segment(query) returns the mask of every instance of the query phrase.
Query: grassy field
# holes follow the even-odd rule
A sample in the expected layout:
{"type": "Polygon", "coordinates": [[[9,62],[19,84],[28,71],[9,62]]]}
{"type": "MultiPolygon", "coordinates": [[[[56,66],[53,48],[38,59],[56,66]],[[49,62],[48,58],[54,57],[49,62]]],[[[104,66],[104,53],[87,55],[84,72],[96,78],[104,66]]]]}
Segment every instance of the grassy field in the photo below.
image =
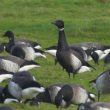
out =
{"type": "MultiPolygon", "coordinates": [[[[51,22],[57,19],[61,19],[65,21],[65,30],[68,42],[70,44],[86,42],[97,42],[103,44],[110,44],[110,1],[108,0],[0,0],[0,42],[7,41],[7,39],[2,37],[3,33],[8,30],[12,30],[18,38],[24,38],[38,41],[42,46],[43,48],[56,44],[58,39],[58,33],[56,27],[51,24],[51,22]]],[[[100,65],[96,65],[92,62],[89,62],[97,69],[95,70],[96,71],[79,74],[78,73],[74,79],[72,77],[69,79],[67,74],[64,70],[63,72],[61,67],[58,63],[55,67],[53,58],[51,56],[47,55],[47,59],[37,59],[36,61],[40,63],[41,67],[37,69],[35,69],[31,71],[33,75],[35,75],[36,79],[45,87],[49,85],[50,84],[63,82],[64,83],[75,83],[83,85],[86,89],[92,91],[90,92],[96,93],[96,91],[91,88],[88,82],[93,79],[99,74],[104,71],[103,70],[103,61],[100,61],[100,65]]],[[[17,103],[19,104],[11,104],[9,105],[14,107],[17,110],[56,110],[56,107],[54,105],[43,103],[38,107],[36,106],[32,106],[21,104],[17,103]]],[[[110,101],[110,97],[109,96],[110,94],[106,95],[102,95],[100,101],[110,101]]],[[[76,110],[76,106],[71,105],[67,110],[76,110]]]]}

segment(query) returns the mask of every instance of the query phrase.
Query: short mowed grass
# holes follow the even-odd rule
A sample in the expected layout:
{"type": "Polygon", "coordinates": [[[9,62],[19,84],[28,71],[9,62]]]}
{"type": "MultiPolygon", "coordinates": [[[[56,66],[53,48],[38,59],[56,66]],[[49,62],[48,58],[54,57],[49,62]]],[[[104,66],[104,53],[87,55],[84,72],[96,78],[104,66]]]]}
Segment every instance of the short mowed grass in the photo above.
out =
{"type": "MultiPolygon", "coordinates": [[[[58,40],[58,31],[56,27],[51,24],[51,22],[57,19],[61,19],[64,20],[65,24],[65,31],[67,38],[69,44],[73,44],[87,42],[97,42],[103,44],[110,44],[110,1],[108,0],[0,0],[0,42],[7,41],[7,39],[3,37],[2,36],[4,32],[8,30],[12,30],[15,34],[17,38],[24,38],[39,42],[42,46],[44,48],[56,44],[58,40]]],[[[75,78],[70,77],[72,78],[69,79],[67,73],[61,69],[63,68],[58,64],[55,67],[53,58],[51,56],[47,55],[47,59],[36,59],[36,60],[41,66],[40,68],[34,69],[30,71],[43,86],[46,87],[50,84],[57,83],[74,83],[79,84],[83,86],[88,90],[94,93],[96,93],[96,91],[89,86],[89,81],[93,79],[99,74],[103,72],[103,60],[102,62],[101,60],[99,65],[95,65],[91,60],[90,64],[94,66],[97,69],[90,72],[83,73],[81,74],[77,74],[75,78]]],[[[33,106],[18,103],[8,104],[17,110],[55,110],[57,109],[54,105],[45,103],[41,103],[41,105],[39,106],[33,106]]],[[[100,101],[105,101],[109,102],[110,100],[110,94],[106,95],[102,95],[100,101]]],[[[77,106],[73,105],[65,109],[69,110],[76,110],[77,106]]],[[[5,82],[4,85],[8,82],[5,82]]],[[[97,96],[96,99],[97,101],[97,96]]]]}

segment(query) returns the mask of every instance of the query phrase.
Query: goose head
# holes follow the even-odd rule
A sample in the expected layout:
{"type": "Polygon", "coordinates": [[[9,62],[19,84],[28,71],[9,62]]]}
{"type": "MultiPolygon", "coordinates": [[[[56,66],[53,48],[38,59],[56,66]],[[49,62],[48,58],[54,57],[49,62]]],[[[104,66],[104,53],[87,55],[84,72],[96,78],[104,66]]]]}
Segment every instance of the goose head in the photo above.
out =
{"type": "Polygon", "coordinates": [[[14,37],[14,33],[13,32],[9,30],[8,32],[7,30],[3,36],[6,37],[10,38],[8,39],[13,39],[14,37]]]}
{"type": "Polygon", "coordinates": [[[51,23],[55,25],[59,28],[57,29],[63,29],[64,27],[64,21],[62,20],[57,20],[51,23]]]}

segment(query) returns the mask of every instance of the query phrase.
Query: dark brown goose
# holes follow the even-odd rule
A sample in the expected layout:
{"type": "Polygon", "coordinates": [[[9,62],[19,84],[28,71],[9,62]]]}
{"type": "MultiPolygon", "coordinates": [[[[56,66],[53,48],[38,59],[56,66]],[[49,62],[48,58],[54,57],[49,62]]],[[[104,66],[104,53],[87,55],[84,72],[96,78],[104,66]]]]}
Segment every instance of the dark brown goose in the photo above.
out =
{"type": "Polygon", "coordinates": [[[70,78],[70,73],[74,73],[73,74],[74,77],[76,73],[77,73],[81,68],[83,72],[83,68],[82,66],[86,67],[84,66],[88,67],[86,68],[93,67],[89,65],[82,57],[77,51],[71,49],[68,44],[66,38],[64,30],[64,22],[61,20],[55,20],[57,21],[53,22],[54,26],[55,24],[59,30],[59,33],[58,46],[57,50],[56,55],[57,60],[62,67],[66,70],[70,78]]]}

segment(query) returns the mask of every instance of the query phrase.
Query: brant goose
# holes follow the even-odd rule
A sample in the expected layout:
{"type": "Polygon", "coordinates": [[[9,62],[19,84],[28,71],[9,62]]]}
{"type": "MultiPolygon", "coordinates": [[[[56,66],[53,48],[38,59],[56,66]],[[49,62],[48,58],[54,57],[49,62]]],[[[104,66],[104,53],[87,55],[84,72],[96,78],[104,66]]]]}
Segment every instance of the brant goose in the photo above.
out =
{"type": "Polygon", "coordinates": [[[64,85],[65,84],[54,84],[50,85],[46,88],[44,92],[40,93],[34,98],[30,101],[30,104],[33,105],[37,105],[41,102],[42,102],[48,103],[55,104],[55,98],[57,95],[57,94],[59,91],[64,85]]]}
{"type": "Polygon", "coordinates": [[[110,110],[110,103],[106,102],[95,102],[93,103],[86,103],[79,105],[77,110],[110,110]]]}
{"type": "Polygon", "coordinates": [[[62,108],[67,107],[71,104],[76,104],[77,105],[88,102],[94,101],[95,95],[89,92],[81,86],[80,85],[72,84],[66,84],[68,85],[64,85],[58,93],[56,97],[55,98],[55,103],[58,108],[62,108]]]}
{"type": "Polygon", "coordinates": [[[98,94],[98,100],[99,102],[100,94],[109,93],[110,93],[110,70],[106,70],[108,71],[105,71],[102,73],[95,79],[89,82],[93,84],[93,88],[95,88],[98,94]]]}
{"type": "Polygon", "coordinates": [[[90,42],[84,42],[86,43],[76,44],[85,50],[89,49],[94,48],[97,50],[103,50],[110,49],[110,46],[108,45],[103,45],[98,43],[90,42]]]}
{"type": "MultiPolygon", "coordinates": [[[[42,48],[40,44],[34,41],[23,39],[14,39],[16,45],[17,44],[26,44],[30,45],[34,48],[37,49],[41,49],[42,48]]],[[[14,33],[13,32],[9,30],[10,31],[6,31],[4,34],[5,37],[6,35],[9,39],[13,39],[14,37],[14,33]]]]}
{"type": "Polygon", "coordinates": [[[8,85],[4,86],[6,87],[0,87],[0,103],[7,103],[5,104],[9,103],[14,102],[19,102],[16,98],[11,95],[8,89],[8,85]]]}
{"type": "Polygon", "coordinates": [[[0,72],[0,83],[4,81],[4,80],[11,79],[12,78],[14,73],[1,69],[0,72]]]}
{"type": "Polygon", "coordinates": [[[35,81],[36,80],[34,76],[28,71],[20,71],[22,72],[18,72],[12,75],[14,76],[11,78],[15,78],[13,79],[21,77],[27,79],[35,81]]]}
{"type": "Polygon", "coordinates": [[[68,44],[65,36],[64,27],[64,22],[62,20],[58,20],[52,23],[57,26],[59,30],[59,33],[58,46],[57,50],[56,55],[57,60],[62,67],[66,70],[70,78],[70,73],[74,73],[73,74],[74,77],[77,72],[81,67],[82,66],[86,66],[94,68],[88,64],[77,51],[70,48],[68,44]]]}
{"type": "MultiPolygon", "coordinates": [[[[9,39],[9,43],[6,43],[8,44],[4,46],[6,46],[5,49],[7,52],[13,55],[24,59],[30,61],[35,59],[35,58],[40,56],[41,57],[45,57],[44,53],[43,56],[41,52],[41,51],[37,49],[35,49],[29,44],[20,44],[16,43],[14,39],[14,34],[13,37],[8,37],[9,39]]],[[[7,37],[7,34],[3,35],[7,37]]]]}
{"type": "Polygon", "coordinates": [[[36,67],[39,67],[38,63],[37,63],[33,61],[27,61],[18,57],[10,55],[6,56],[0,56],[0,69],[3,69],[7,71],[15,73],[15,72],[22,71],[26,71],[36,67]]]}
{"type": "Polygon", "coordinates": [[[23,77],[15,77],[9,82],[8,87],[8,89],[11,95],[16,98],[21,102],[25,102],[24,103],[33,98],[36,97],[37,94],[41,92],[44,92],[45,91],[44,87],[43,87],[37,82],[33,80],[30,80],[30,79],[26,77],[27,78],[23,77]]]}

